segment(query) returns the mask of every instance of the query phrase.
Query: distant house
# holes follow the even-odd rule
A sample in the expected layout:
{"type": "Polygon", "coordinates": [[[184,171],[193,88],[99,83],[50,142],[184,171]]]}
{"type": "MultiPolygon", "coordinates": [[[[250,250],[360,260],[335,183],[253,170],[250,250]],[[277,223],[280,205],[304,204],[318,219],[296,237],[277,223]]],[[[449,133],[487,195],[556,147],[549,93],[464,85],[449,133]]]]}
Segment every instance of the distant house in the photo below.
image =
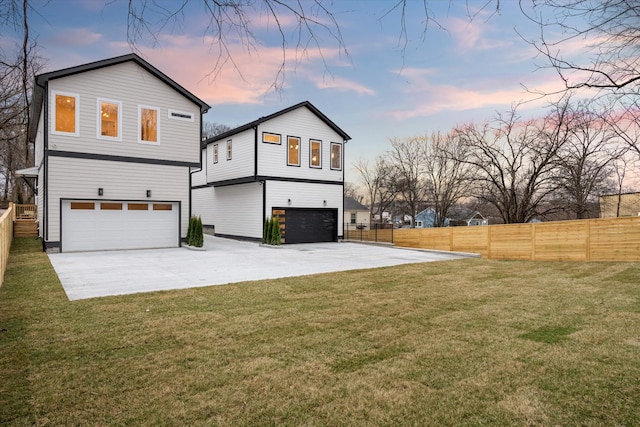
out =
{"type": "Polygon", "coordinates": [[[640,216],[640,193],[626,193],[624,194],[620,194],[604,195],[599,197],[600,209],[600,218],[607,218],[629,216],[640,216]]]}
{"type": "Polygon", "coordinates": [[[449,226],[485,226],[489,224],[488,218],[484,216],[479,212],[465,207],[453,207],[448,212],[449,226]]]}
{"type": "MultiPolygon", "coordinates": [[[[416,214],[416,228],[430,228],[435,226],[436,220],[436,213],[434,208],[428,208],[416,214]]],[[[449,218],[445,218],[444,223],[445,227],[449,225],[449,218]]]]}
{"type": "MultiPolygon", "coordinates": [[[[462,207],[450,208],[447,216],[444,220],[444,226],[469,226],[488,225],[488,218],[484,217],[480,212],[462,207]]],[[[416,215],[416,228],[427,228],[434,227],[436,222],[436,213],[434,208],[427,208],[416,215]]]]}
{"type": "Polygon", "coordinates": [[[370,212],[368,208],[360,203],[352,197],[344,197],[344,223],[352,228],[355,226],[360,226],[366,228],[370,227],[370,212]]]}

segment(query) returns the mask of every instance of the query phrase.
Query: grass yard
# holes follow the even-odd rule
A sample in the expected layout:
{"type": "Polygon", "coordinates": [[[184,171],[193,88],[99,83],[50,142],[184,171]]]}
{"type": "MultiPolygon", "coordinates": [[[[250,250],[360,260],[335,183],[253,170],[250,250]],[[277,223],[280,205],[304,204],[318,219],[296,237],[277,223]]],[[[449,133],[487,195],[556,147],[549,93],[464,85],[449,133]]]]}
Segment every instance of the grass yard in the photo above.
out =
{"type": "Polygon", "coordinates": [[[197,425],[244,426],[463,425],[640,425],[640,265],[636,263],[557,263],[468,260],[422,264],[166,292],[68,302],[48,259],[35,240],[16,238],[0,297],[0,425],[197,425]]]}

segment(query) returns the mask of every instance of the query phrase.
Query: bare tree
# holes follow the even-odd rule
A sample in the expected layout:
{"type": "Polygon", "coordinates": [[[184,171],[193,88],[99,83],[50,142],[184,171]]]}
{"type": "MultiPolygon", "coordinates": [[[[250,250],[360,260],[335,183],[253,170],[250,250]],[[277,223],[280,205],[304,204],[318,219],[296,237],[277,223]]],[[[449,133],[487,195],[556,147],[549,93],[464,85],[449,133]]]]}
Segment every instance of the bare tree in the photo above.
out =
{"type": "Polygon", "coordinates": [[[567,124],[568,134],[565,142],[558,151],[559,179],[560,190],[566,197],[569,210],[574,213],[576,218],[583,219],[588,217],[588,202],[612,187],[610,179],[615,161],[624,154],[626,148],[619,145],[614,132],[601,115],[597,113],[585,103],[569,106],[570,110],[567,115],[567,124]]]}
{"type": "Polygon", "coordinates": [[[471,195],[472,169],[468,163],[462,161],[467,155],[466,151],[468,147],[455,133],[445,134],[436,133],[425,137],[424,166],[427,185],[426,193],[428,198],[434,205],[435,215],[434,227],[443,227],[450,208],[462,198],[471,195]]]}
{"type": "Polygon", "coordinates": [[[415,218],[418,212],[418,207],[426,200],[428,185],[425,170],[425,140],[421,137],[410,137],[406,138],[390,138],[392,149],[389,153],[392,165],[396,172],[395,176],[398,193],[400,199],[405,205],[412,220],[411,228],[415,228],[415,218]]]}
{"type": "Polygon", "coordinates": [[[208,122],[204,121],[202,125],[202,136],[203,140],[205,140],[221,134],[233,129],[230,126],[213,122],[208,122]]]}
{"type": "MultiPolygon", "coordinates": [[[[205,34],[211,42],[210,48],[216,59],[215,65],[209,74],[210,78],[215,78],[225,66],[231,66],[242,75],[242,70],[233,57],[231,44],[238,40],[248,53],[256,53],[261,43],[255,34],[251,19],[261,15],[272,22],[278,34],[282,58],[272,85],[273,89],[277,90],[281,88],[284,81],[288,63],[292,60],[296,62],[307,55],[311,49],[315,50],[327,67],[322,43],[325,38],[333,42],[341,54],[348,55],[339,24],[333,11],[321,0],[310,0],[306,2],[295,0],[236,0],[232,1],[212,0],[200,0],[199,3],[208,21],[205,34]],[[296,23],[290,30],[285,24],[288,20],[296,23]],[[292,59],[288,47],[290,42],[294,45],[292,59]]],[[[156,0],[128,0],[127,38],[131,47],[137,50],[138,43],[143,40],[149,38],[155,43],[159,43],[159,35],[170,28],[182,28],[185,24],[185,14],[188,6],[193,6],[194,2],[183,0],[172,2],[160,2],[156,0]]]]}
{"type": "Polygon", "coordinates": [[[344,196],[346,197],[350,197],[357,201],[358,203],[362,203],[364,199],[364,195],[361,194],[357,185],[353,183],[349,182],[344,182],[343,189],[344,187],[344,196]]]}
{"type": "Polygon", "coordinates": [[[377,216],[382,222],[382,215],[392,204],[396,200],[397,188],[395,184],[395,174],[393,166],[386,160],[384,156],[378,156],[373,165],[366,161],[361,159],[355,163],[355,168],[359,173],[366,191],[366,200],[368,200],[370,209],[370,219],[373,223],[377,216]]]}
{"type": "Polygon", "coordinates": [[[542,0],[531,2],[520,0],[520,8],[528,18],[540,27],[540,39],[531,42],[556,71],[567,89],[594,88],[619,93],[637,93],[640,80],[640,9],[636,1],[622,0],[542,0]],[[584,47],[580,50],[575,49],[579,43],[584,47]]]}
{"type": "Polygon", "coordinates": [[[474,170],[474,178],[479,186],[477,198],[495,207],[505,223],[525,223],[536,217],[550,213],[554,208],[546,207],[545,203],[557,188],[556,178],[557,154],[566,137],[564,126],[566,110],[566,103],[542,119],[522,121],[514,108],[506,114],[500,115],[492,122],[487,122],[481,125],[472,124],[460,127],[455,130],[457,137],[467,145],[465,157],[459,160],[472,166],[474,170]]]}
{"type": "Polygon", "coordinates": [[[27,167],[32,165],[33,149],[27,138],[27,130],[29,126],[29,114],[32,84],[34,76],[42,67],[42,61],[38,55],[36,43],[31,40],[29,32],[28,15],[31,8],[28,0],[10,0],[0,4],[0,21],[3,25],[10,26],[23,35],[20,44],[15,46],[15,53],[7,54],[4,50],[0,50],[0,76],[2,83],[0,91],[0,169],[3,201],[9,199],[19,201],[30,199],[31,195],[21,181],[16,181],[14,173],[18,169],[27,167]]]}

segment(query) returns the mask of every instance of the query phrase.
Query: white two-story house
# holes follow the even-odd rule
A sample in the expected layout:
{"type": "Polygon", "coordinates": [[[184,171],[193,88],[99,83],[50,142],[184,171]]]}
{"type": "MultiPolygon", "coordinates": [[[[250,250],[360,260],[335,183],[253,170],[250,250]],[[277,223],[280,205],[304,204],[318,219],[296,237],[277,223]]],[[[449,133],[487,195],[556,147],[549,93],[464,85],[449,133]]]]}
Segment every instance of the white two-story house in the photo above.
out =
{"type": "Polygon", "coordinates": [[[344,145],[351,137],[309,102],[303,102],[256,120],[202,142],[202,168],[192,175],[193,214],[201,216],[204,225],[214,227],[215,235],[256,240],[261,240],[265,218],[276,215],[280,219],[283,242],[290,243],[336,241],[342,236],[343,217],[344,145]]]}
{"type": "Polygon", "coordinates": [[[200,167],[201,119],[209,106],[134,53],[36,76],[32,105],[32,116],[29,138],[35,145],[39,233],[45,249],[52,251],[69,251],[177,247],[186,236],[191,208],[191,169],[200,167]]]}

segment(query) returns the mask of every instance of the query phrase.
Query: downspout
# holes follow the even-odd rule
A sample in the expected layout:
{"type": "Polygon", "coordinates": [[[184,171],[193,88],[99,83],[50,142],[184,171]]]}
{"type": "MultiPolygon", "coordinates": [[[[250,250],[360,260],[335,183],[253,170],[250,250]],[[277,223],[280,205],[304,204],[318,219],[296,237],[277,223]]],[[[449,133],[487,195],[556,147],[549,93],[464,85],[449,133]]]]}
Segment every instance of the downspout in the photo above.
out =
{"type": "MultiPolygon", "coordinates": [[[[259,125],[254,126],[254,181],[258,181],[258,161],[259,137],[259,133],[258,129],[259,125]]],[[[262,186],[262,216],[259,223],[263,226],[266,216],[266,181],[262,180],[260,182],[262,186]]]]}
{"type": "Polygon", "coordinates": [[[43,196],[42,216],[44,224],[43,237],[43,251],[46,250],[46,243],[48,239],[49,224],[48,217],[48,154],[49,116],[48,80],[46,81],[44,86],[39,83],[36,77],[35,82],[37,86],[42,88],[44,93],[43,98],[43,147],[43,196]]]}

